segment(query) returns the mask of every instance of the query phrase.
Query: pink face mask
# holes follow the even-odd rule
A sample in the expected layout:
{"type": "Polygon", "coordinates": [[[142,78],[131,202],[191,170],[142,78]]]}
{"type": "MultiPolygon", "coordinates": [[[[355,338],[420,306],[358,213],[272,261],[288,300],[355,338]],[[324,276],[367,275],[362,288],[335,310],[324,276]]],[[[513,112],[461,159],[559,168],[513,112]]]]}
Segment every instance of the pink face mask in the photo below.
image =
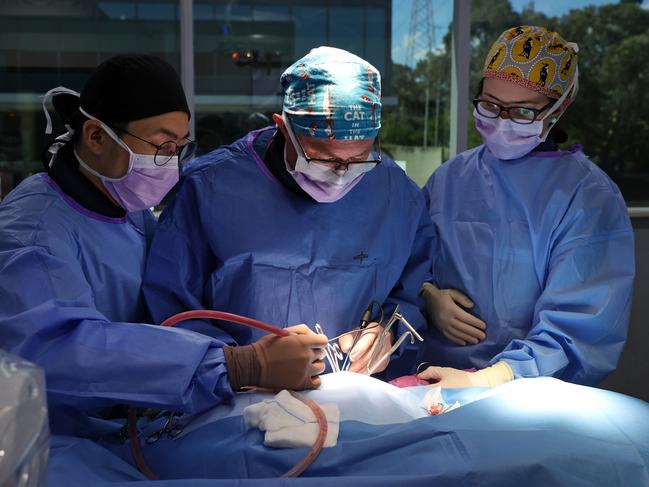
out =
{"type": "Polygon", "coordinates": [[[178,156],[174,156],[162,166],[155,164],[155,156],[135,153],[108,127],[100,121],[84,113],[88,117],[98,121],[107,134],[129,153],[129,166],[126,174],[119,178],[111,178],[103,175],[90,168],[79,156],[75,149],[74,153],[79,164],[92,174],[99,178],[106,189],[122,208],[129,212],[139,211],[156,206],[179,180],[178,156]]]}
{"type": "Polygon", "coordinates": [[[481,135],[485,144],[489,149],[498,159],[505,160],[510,160],[517,159],[529,153],[544,140],[541,136],[543,129],[543,121],[538,120],[530,124],[520,124],[512,122],[511,119],[504,119],[499,117],[494,119],[485,117],[480,114],[474,109],[473,115],[476,128],[481,135]]]}
{"type": "Polygon", "coordinates": [[[284,121],[289,137],[284,146],[284,157],[287,170],[299,186],[317,202],[328,203],[337,201],[343,197],[360,182],[364,174],[374,168],[377,164],[371,163],[359,163],[350,165],[346,170],[336,171],[329,167],[315,163],[308,163],[297,142],[288,118],[283,114],[284,121]],[[287,161],[287,145],[289,141],[294,147],[297,154],[295,169],[291,168],[287,161]]]}
{"type": "Polygon", "coordinates": [[[551,126],[555,124],[560,116],[553,116],[552,124],[544,130],[544,121],[560,108],[568,95],[574,96],[578,87],[578,73],[575,73],[575,77],[572,83],[564,93],[549,109],[543,118],[535,121],[530,124],[513,123],[511,119],[495,118],[488,118],[480,114],[474,109],[473,115],[476,129],[481,135],[486,146],[499,160],[512,160],[520,158],[529,153],[542,142],[546,140],[551,126]]]}

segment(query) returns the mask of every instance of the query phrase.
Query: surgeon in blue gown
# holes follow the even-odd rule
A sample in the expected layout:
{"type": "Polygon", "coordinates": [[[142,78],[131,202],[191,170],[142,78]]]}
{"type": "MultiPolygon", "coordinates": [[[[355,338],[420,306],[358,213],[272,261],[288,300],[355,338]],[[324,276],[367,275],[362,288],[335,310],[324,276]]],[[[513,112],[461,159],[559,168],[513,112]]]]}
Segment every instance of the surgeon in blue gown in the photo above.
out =
{"type": "MultiPolygon", "coordinates": [[[[251,363],[252,347],[229,350],[221,341],[189,331],[150,325],[141,290],[145,260],[156,223],[149,207],[156,205],[178,180],[178,161],[186,149],[190,114],[179,77],[169,64],[153,56],[127,55],[110,58],[93,72],[80,94],[61,87],[50,91],[57,111],[69,128],[48,150],[51,157],[46,171],[27,178],[0,203],[0,346],[40,365],[45,371],[53,431],[67,430],[67,422],[56,421],[62,411],[93,412],[119,404],[138,405],[187,412],[199,412],[234,396],[232,373],[254,386],[255,372],[264,373],[263,367],[239,370],[239,362],[251,363]]],[[[277,355],[298,374],[325,367],[315,356],[323,352],[316,342],[326,343],[326,337],[297,330],[298,335],[274,340],[265,338],[253,346],[263,350],[268,361],[277,355]]]]}
{"type": "MultiPolygon", "coordinates": [[[[386,317],[398,306],[413,328],[425,327],[419,291],[430,267],[431,225],[420,190],[392,160],[371,149],[380,128],[380,74],[371,64],[341,49],[320,46],[289,67],[280,78],[284,93],[283,113],[272,116],[276,125],[252,132],[241,139],[193,161],[184,168],[178,195],[162,214],[147,265],[144,288],[146,301],[156,322],[187,309],[207,308],[237,313],[280,326],[293,322],[320,324],[329,338],[353,329],[372,300],[383,306],[386,317]]],[[[375,350],[379,356],[390,349],[389,340],[378,341],[376,328],[366,328],[350,353],[352,371],[364,370],[375,350]]],[[[223,323],[188,322],[185,326],[229,342],[247,343],[258,335],[253,331],[223,323]]],[[[394,374],[413,368],[415,355],[403,347],[393,355],[394,374]]],[[[349,351],[353,341],[350,334],[347,341],[341,341],[342,351],[349,351]]],[[[404,329],[399,327],[392,336],[394,340],[404,329]]],[[[376,371],[386,368],[387,360],[376,371]]]]}
{"type": "Polygon", "coordinates": [[[474,103],[475,125],[485,144],[469,150],[440,166],[423,188],[438,238],[433,252],[432,281],[423,288],[431,325],[421,359],[434,365],[419,375],[447,387],[492,386],[520,377],[551,376],[579,384],[596,385],[614,370],[626,340],[634,274],[634,249],[632,229],[624,201],[617,187],[584,153],[580,146],[557,149],[561,131],[554,125],[577,95],[577,46],[540,27],[524,26],[505,31],[496,41],[486,58],[480,90],[474,103]]]}

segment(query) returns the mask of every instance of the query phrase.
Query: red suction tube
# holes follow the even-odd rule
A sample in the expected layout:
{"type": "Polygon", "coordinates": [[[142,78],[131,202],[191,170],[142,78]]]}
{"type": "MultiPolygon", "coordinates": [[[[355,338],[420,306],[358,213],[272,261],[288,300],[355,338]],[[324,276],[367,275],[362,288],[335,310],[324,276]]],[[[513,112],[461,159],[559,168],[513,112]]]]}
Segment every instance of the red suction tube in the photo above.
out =
{"type": "MultiPolygon", "coordinates": [[[[166,319],[161,325],[166,327],[173,326],[180,322],[192,319],[202,319],[206,318],[232,322],[240,324],[264,331],[281,337],[290,336],[289,332],[282,328],[250,318],[231,313],[211,310],[196,310],[178,313],[166,319]]],[[[319,426],[318,435],[314,444],[304,458],[281,477],[296,477],[300,475],[316,460],[322,449],[326,439],[328,428],[326,417],[322,409],[313,401],[307,397],[290,390],[291,395],[299,400],[309,407],[314,414],[319,426]]],[[[136,419],[136,408],[130,407],[128,418],[128,426],[132,453],[137,467],[150,481],[159,479],[146,463],[137,436],[136,419]]]]}

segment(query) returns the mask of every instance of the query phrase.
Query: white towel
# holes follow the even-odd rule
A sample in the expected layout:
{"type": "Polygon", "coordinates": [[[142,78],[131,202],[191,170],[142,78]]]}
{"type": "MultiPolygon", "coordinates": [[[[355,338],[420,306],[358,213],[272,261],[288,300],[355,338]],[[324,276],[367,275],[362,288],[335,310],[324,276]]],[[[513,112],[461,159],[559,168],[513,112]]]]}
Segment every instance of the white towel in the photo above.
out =
{"type": "MultiPolygon", "coordinates": [[[[272,398],[249,406],[244,409],[245,422],[248,427],[256,427],[265,432],[264,444],[269,447],[282,448],[296,448],[311,447],[315,443],[319,429],[316,417],[308,406],[292,396],[287,390],[283,390],[272,398]]],[[[320,406],[327,419],[328,429],[324,447],[331,447],[336,445],[339,431],[340,413],[337,404],[326,404],[320,406]]]]}

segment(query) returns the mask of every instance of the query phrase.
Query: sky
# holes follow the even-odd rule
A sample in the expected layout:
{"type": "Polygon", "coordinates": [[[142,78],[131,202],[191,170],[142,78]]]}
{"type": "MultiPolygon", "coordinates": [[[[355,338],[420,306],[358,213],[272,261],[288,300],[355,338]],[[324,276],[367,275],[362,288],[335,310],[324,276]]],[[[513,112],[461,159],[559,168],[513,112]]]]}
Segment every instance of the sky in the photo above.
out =
{"type": "MultiPolygon", "coordinates": [[[[408,51],[410,23],[412,7],[416,0],[392,0],[392,54],[393,62],[402,64],[406,63],[408,51]]],[[[549,16],[565,15],[572,9],[577,9],[592,5],[600,6],[607,4],[618,3],[618,0],[537,0],[532,2],[536,10],[544,13],[549,16]]],[[[453,7],[453,0],[429,0],[433,6],[432,21],[437,27],[434,34],[435,43],[438,48],[442,48],[442,41],[447,32],[452,19],[453,7]]],[[[514,10],[521,11],[531,0],[510,0],[514,10]]],[[[643,8],[649,8],[649,0],[644,0],[643,8]]],[[[421,57],[421,51],[415,58],[421,57]]]]}

